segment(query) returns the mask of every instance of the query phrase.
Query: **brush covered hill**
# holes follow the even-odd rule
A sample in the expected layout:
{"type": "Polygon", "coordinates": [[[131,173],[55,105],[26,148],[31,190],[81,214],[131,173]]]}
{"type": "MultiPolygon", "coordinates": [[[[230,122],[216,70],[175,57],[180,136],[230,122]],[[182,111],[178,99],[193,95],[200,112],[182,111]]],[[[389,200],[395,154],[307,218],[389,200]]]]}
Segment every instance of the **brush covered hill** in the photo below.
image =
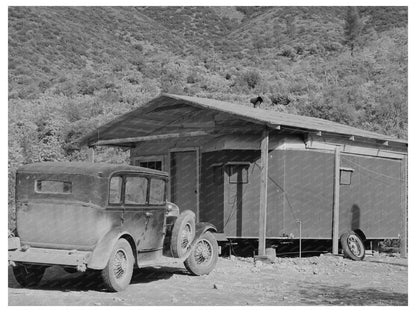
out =
{"type": "MultiPolygon", "coordinates": [[[[192,95],[248,104],[250,97],[262,95],[264,99],[263,108],[323,118],[402,138],[407,138],[407,40],[407,26],[408,12],[406,7],[358,7],[360,32],[356,38],[353,53],[347,43],[345,32],[347,7],[8,7],[9,149],[9,169],[11,185],[15,168],[20,164],[43,160],[81,160],[86,158],[85,152],[74,148],[73,141],[103,123],[144,103],[162,92],[192,95]]],[[[126,154],[117,150],[97,149],[97,160],[126,161],[126,154]]],[[[13,193],[9,197],[12,204],[13,193]]]]}

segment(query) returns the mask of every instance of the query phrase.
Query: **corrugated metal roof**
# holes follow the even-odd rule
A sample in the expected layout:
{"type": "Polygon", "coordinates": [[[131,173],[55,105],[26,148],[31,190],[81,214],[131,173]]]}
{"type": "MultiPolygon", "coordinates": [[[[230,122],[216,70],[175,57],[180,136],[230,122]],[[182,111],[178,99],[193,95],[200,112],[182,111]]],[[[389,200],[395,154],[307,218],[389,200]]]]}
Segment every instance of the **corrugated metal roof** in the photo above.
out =
{"type": "Polygon", "coordinates": [[[103,134],[104,132],[122,125],[126,121],[138,116],[147,109],[149,109],[155,103],[163,103],[167,105],[180,102],[191,106],[225,113],[231,115],[236,118],[240,118],[250,122],[276,128],[278,126],[313,132],[321,132],[345,135],[402,143],[407,143],[407,141],[393,137],[373,132],[360,129],[346,125],[322,119],[304,116],[290,114],[258,108],[254,108],[248,105],[231,103],[212,99],[203,98],[169,94],[162,94],[141,107],[117,118],[111,122],[104,125],[80,140],[81,144],[90,144],[95,141],[98,133],[103,134]]]}

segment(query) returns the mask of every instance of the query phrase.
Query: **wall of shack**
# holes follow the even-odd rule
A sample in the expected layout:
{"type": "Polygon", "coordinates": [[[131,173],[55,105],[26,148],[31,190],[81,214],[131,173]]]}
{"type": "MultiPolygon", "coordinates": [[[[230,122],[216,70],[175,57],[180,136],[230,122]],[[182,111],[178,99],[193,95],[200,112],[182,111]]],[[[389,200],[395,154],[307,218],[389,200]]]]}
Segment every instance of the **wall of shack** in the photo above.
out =
{"type": "Polygon", "coordinates": [[[340,185],[340,233],[359,228],[363,231],[368,238],[398,238],[401,228],[401,191],[404,186],[404,182],[401,177],[401,160],[383,158],[341,154],[341,166],[351,168],[354,170],[351,176],[351,184],[340,185]]]}
{"type": "MultiPolygon", "coordinates": [[[[267,238],[296,237],[300,236],[298,220],[302,221],[302,238],[332,239],[332,223],[334,176],[334,152],[330,150],[308,149],[292,149],[281,150],[277,149],[269,152],[268,208],[267,215],[267,238]]],[[[258,238],[258,219],[260,184],[260,150],[234,150],[204,151],[204,142],[189,140],[180,144],[171,141],[167,145],[160,142],[148,142],[133,150],[131,156],[162,155],[167,162],[169,148],[184,146],[200,147],[200,202],[199,212],[200,220],[212,223],[229,237],[258,238]],[[247,183],[230,183],[228,173],[223,164],[229,162],[249,162],[247,183]]],[[[401,219],[400,195],[403,185],[400,175],[401,160],[341,153],[341,166],[353,169],[350,185],[340,185],[340,233],[360,227],[369,238],[381,238],[396,237],[400,231],[401,219]]]]}

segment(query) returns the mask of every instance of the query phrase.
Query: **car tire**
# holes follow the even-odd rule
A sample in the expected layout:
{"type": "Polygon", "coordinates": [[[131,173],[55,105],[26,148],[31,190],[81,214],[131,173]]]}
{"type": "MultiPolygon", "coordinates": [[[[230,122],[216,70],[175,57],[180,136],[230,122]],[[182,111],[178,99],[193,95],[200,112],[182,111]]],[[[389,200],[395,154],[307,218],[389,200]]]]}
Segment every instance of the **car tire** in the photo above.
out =
{"type": "Polygon", "coordinates": [[[37,286],[40,282],[43,276],[46,269],[46,267],[42,266],[30,266],[18,265],[13,267],[13,270],[14,276],[17,282],[23,287],[30,287],[37,286]]]}
{"type": "Polygon", "coordinates": [[[105,286],[109,291],[117,292],[126,289],[129,284],[130,284],[133,273],[134,258],[131,246],[130,245],[127,240],[122,238],[117,241],[111,253],[107,264],[105,268],[101,271],[101,275],[105,286]]]}
{"type": "Polygon", "coordinates": [[[195,213],[189,210],[186,210],[180,214],[176,220],[172,230],[171,239],[171,243],[170,247],[172,256],[176,258],[182,258],[186,253],[195,236],[195,213]]]}
{"type": "Polygon", "coordinates": [[[216,240],[212,233],[208,232],[205,232],[198,238],[194,245],[191,253],[185,261],[184,263],[185,267],[191,274],[196,276],[209,274],[215,267],[218,260],[218,245],[216,240]]]}
{"type": "Polygon", "coordinates": [[[340,239],[344,255],[346,257],[356,261],[360,261],[364,259],[365,255],[365,249],[364,244],[360,237],[353,231],[350,231],[343,234],[340,239]]]}

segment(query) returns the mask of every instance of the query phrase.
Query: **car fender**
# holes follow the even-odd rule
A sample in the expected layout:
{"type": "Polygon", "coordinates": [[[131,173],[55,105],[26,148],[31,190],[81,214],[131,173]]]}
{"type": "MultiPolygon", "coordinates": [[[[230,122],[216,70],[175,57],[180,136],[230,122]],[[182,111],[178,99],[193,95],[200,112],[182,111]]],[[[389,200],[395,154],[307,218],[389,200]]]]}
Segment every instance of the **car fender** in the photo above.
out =
{"type": "Polygon", "coordinates": [[[203,234],[208,231],[213,232],[217,232],[217,228],[215,226],[208,222],[200,222],[195,225],[195,236],[191,244],[190,244],[186,253],[183,257],[179,259],[184,261],[184,260],[188,258],[194,248],[196,244],[196,243],[201,236],[203,234]]]}
{"type": "Polygon", "coordinates": [[[215,232],[217,232],[217,228],[212,224],[208,222],[200,222],[195,225],[195,235],[194,240],[193,240],[191,245],[193,245],[202,234],[208,231],[215,232]]]}
{"type": "MultiPolygon", "coordinates": [[[[93,269],[99,270],[104,269],[108,262],[108,260],[116,242],[122,237],[125,237],[129,242],[131,246],[133,241],[132,236],[129,232],[121,230],[122,229],[118,227],[113,229],[106,233],[103,237],[98,243],[94,249],[90,258],[87,265],[88,268],[93,269]]],[[[132,246],[133,254],[136,254],[134,246],[132,246]]]]}

